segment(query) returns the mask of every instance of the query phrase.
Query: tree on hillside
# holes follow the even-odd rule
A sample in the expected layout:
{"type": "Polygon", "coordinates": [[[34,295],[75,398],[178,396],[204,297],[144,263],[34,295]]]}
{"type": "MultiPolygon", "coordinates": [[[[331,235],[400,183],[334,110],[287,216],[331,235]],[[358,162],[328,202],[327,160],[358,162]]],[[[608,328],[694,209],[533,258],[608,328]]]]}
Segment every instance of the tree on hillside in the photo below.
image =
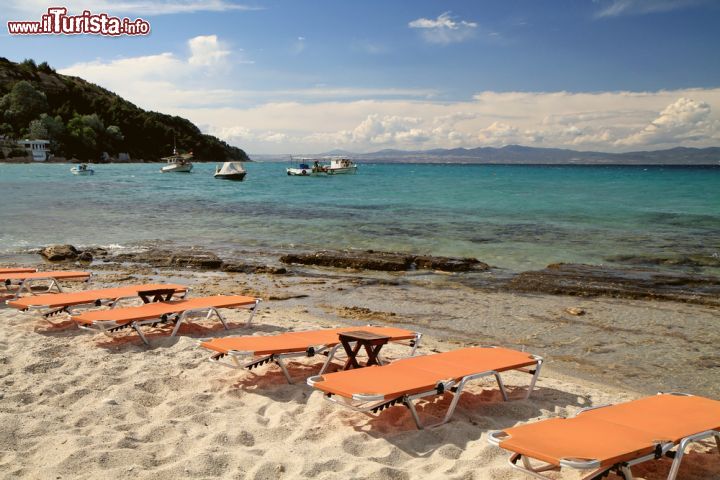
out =
{"type": "Polygon", "coordinates": [[[14,131],[12,126],[8,123],[0,123],[0,136],[12,137],[14,135],[14,131]]]}
{"type": "Polygon", "coordinates": [[[38,139],[48,139],[49,134],[47,129],[41,120],[37,119],[31,121],[28,128],[28,138],[33,140],[38,139]]]}
{"type": "Polygon", "coordinates": [[[44,61],[37,66],[38,70],[48,74],[55,73],[55,70],[45,61],[44,61]]]}
{"type": "Polygon", "coordinates": [[[116,154],[123,148],[123,144],[124,136],[122,132],[118,126],[114,125],[111,125],[106,128],[105,133],[105,142],[108,151],[112,154],[116,154]]]}
{"type": "Polygon", "coordinates": [[[67,133],[65,145],[68,155],[83,159],[98,158],[100,154],[97,143],[98,137],[97,131],[93,127],[102,124],[96,115],[85,115],[81,116],[76,114],[67,124],[67,133]]]}
{"type": "Polygon", "coordinates": [[[60,116],[53,117],[47,114],[42,114],[39,118],[30,122],[28,129],[28,136],[33,139],[46,139],[50,141],[50,149],[60,156],[64,152],[65,127],[60,116]]]}
{"type": "Polygon", "coordinates": [[[45,93],[36,90],[28,81],[19,81],[13,87],[11,91],[0,99],[0,110],[4,111],[4,119],[18,132],[33,119],[38,117],[42,113],[46,113],[49,107],[45,93]]]}

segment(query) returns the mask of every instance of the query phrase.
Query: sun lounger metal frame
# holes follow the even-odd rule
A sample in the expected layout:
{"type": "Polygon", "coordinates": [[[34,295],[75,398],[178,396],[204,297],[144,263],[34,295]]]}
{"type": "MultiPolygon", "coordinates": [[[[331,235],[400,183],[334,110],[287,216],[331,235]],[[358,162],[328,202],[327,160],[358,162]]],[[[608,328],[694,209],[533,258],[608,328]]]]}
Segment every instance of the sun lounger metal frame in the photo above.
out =
{"type": "MultiPolygon", "coordinates": [[[[35,283],[48,282],[50,283],[44,291],[38,292],[41,294],[51,293],[54,289],[56,293],[63,293],[63,290],[56,278],[51,275],[49,271],[47,277],[38,277],[18,280],[17,283],[10,279],[5,280],[3,284],[8,291],[11,291],[9,287],[14,286],[16,287],[13,297],[8,300],[18,299],[22,293],[28,293],[32,295],[38,294],[32,290],[35,283]]],[[[88,277],[81,282],[89,283],[92,277],[92,273],[88,271],[88,277]]]]}
{"type": "MultiPolygon", "coordinates": [[[[331,346],[322,344],[309,346],[305,351],[299,352],[280,353],[258,356],[249,361],[243,363],[242,359],[249,357],[256,357],[253,351],[247,351],[231,350],[226,353],[219,353],[214,354],[208,359],[210,362],[234,369],[246,369],[250,370],[272,362],[279,366],[289,384],[295,383],[290,375],[285,362],[287,359],[304,357],[312,357],[316,355],[325,355],[327,357],[318,375],[325,373],[332,361],[336,356],[338,350],[342,348],[342,343],[331,346]],[[228,356],[229,362],[222,359],[228,356]]],[[[419,332],[413,332],[415,335],[414,339],[406,340],[390,341],[394,344],[405,345],[411,348],[411,352],[409,356],[414,356],[420,343],[423,334],[419,332]]],[[[379,356],[378,360],[382,363],[383,361],[379,356]]]]}
{"type": "MultiPolygon", "coordinates": [[[[491,376],[495,378],[504,401],[509,401],[508,394],[499,371],[491,370],[464,376],[458,381],[451,379],[438,382],[435,388],[419,393],[408,395],[404,395],[388,400],[383,395],[361,394],[353,394],[352,399],[324,392],[323,396],[325,400],[351,409],[355,411],[368,414],[377,413],[394,405],[401,404],[408,408],[418,429],[432,428],[449,422],[457,406],[466,385],[470,382],[491,376]],[[443,419],[439,422],[422,424],[413,402],[428,396],[440,395],[447,392],[453,392],[453,398],[443,419]]],[[[531,374],[532,378],[524,398],[529,398],[533,390],[540,373],[541,368],[544,361],[540,356],[528,354],[535,362],[535,368],[524,367],[513,370],[531,374]]],[[[307,379],[307,384],[312,387],[320,380],[321,374],[307,379]]],[[[500,348],[495,346],[483,348],[500,348]]]]}
{"type": "MultiPolygon", "coordinates": [[[[188,323],[188,318],[196,318],[202,316],[209,320],[214,316],[221,322],[225,330],[230,330],[225,319],[217,307],[205,307],[203,308],[189,309],[178,313],[170,314],[164,314],[159,318],[143,320],[137,320],[125,323],[119,323],[113,320],[101,320],[93,322],[92,325],[82,325],[78,324],[78,328],[88,331],[104,333],[109,336],[114,332],[128,328],[134,329],[143,342],[149,347],[150,343],[139,327],[150,325],[151,327],[163,324],[175,324],[169,337],[174,337],[183,323],[188,323]]],[[[262,300],[257,297],[253,306],[249,308],[249,316],[245,324],[246,327],[250,325],[253,319],[259,305],[262,300]]]]}
{"type": "MultiPolygon", "coordinates": [[[[588,459],[561,459],[559,466],[538,461],[535,466],[527,456],[514,452],[507,461],[511,467],[535,478],[545,480],[552,478],[542,474],[549,471],[559,471],[564,467],[580,470],[593,470],[581,479],[586,480],[599,480],[605,477],[609,472],[615,472],[626,480],[633,480],[632,467],[650,460],[657,460],[665,456],[674,459],[666,480],[675,480],[687,447],[692,443],[708,439],[714,436],[719,454],[720,452],[720,430],[707,430],[683,438],[677,444],[673,442],[658,442],[654,452],[631,460],[608,466],[601,466],[600,460],[588,459]],[[523,464],[518,464],[519,460],[523,464]]],[[[501,430],[488,432],[488,440],[490,444],[502,448],[500,443],[509,437],[501,430]]],[[[587,411],[610,407],[617,404],[610,404],[581,409],[575,416],[576,417],[587,411]]],[[[672,392],[666,393],[660,392],[658,395],[694,396],[690,394],[672,392]]]]}

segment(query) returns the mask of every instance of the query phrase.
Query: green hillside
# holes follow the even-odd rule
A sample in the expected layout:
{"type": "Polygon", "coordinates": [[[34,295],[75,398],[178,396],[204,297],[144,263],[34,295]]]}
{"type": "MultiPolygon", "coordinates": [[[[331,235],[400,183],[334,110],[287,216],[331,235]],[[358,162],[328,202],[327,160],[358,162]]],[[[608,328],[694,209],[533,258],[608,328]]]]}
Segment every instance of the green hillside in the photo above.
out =
{"type": "Polygon", "coordinates": [[[196,161],[249,160],[245,152],[224,142],[213,136],[204,134],[192,123],[184,118],[144,110],[105,89],[80,78],[58,74],[46,63],[36,64],[31,59],[17,64],[0,56],[0,134],[8,138],[46,138],[50,140],[52,152],[57,156],[98,161],[104,151],[114,157],[120,152],[128,153],[133,161],[155,161],[172,153],[174,136],[179,152],[193,151],[196,161]]]}

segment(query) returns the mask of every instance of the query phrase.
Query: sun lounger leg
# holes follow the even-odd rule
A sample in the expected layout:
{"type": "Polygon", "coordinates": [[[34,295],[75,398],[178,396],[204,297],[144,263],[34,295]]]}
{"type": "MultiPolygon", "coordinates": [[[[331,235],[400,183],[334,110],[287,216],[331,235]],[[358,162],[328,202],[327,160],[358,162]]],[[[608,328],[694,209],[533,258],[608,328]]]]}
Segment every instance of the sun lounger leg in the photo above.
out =
{"type": "Polygon", "coordinates": [[[524,399],[528,399],[532,393],[540,373],[541,368],[543,363],[543,359],[539,357],[536,358],[537,362],[536,367],[526,395],[524,399]]]}
{"type": "Polygon", "coordinates": [[[496,380],[504,401],[508,401],[508,395],[501,377],[499,373],[495,372],[494,376],[496,380]]]}
{"type": "Polygon", "coordinates": [[[508,460],[509,465],[514,469],[521,471],[526,474],[535,478],[546,480],[549,478],[540,472],[557,471],[558,467],[548,464],[533,465],[529,458],[514,452],[508,460]],[[518,465],[519,459],[522,463],[522,465],[518,465]]]}
{"type": "Polygon", "coordinates": [[[675,457],[672,464],[670,472],[666,480],[675,480],[679,471],[680,465],[685,452],[689,444],[709,437],[714,436],[720,449],[720,431],[710,430],[686,437],[681,441],[675,453],[675,457]]]}
{"type": "Polygon", "coordinates": [[[333,347],[328,353],[328,354],[327,358],[322,367],[318,375],[322,375],[327,369],[331,363],[337,351],[337,350],[343,345],[339,344],[333,347]]]}
{"type": "Polygon", "coordinates": [[[217,309],[213,308],[211,308],[208,313],[206,318],[209,319],[211,318],[213,314],[219,319],[223,326],[225,330],[229,330],[229,328],[225,319],[224,318],[217,309]]]}
{"type": "Polygon", "coordinates": [[[60,285],[55,278],[35,278],[33,279],[29,279],[19,282],[14,299],[19,298],[22,293],[25,292],[32,294],[32,289],[34,284],[38,282],[48,281],[49,283],[46,289],[43,293],[48,293],[54,290],[58,293],[64,293],[60,285]]]}
{"type": "Polygon", "coordinates": [[[630,467],[626,466],[620,466],[618,470],[620,474],[624,477],[624,480],[633,480],[634,478],[632,473],[630,467]]]}
{"type": "MultiPolygon", "coordinates": [[[[495,371],[488,371],[464,377],[456,387],[453,387],[453,382],[449,382],[443,386],[445,391],[452,389],[454,396],[443,420],[437,423],[428,426],[437,426],[448,422],[453,415],[466,384],[471,381],[486,377],[491,375],[495,378],[504,401],[508,401],[509,399],[504,383],[499,372],[495,371]]],[[[413,404],[413,400],[427,396],[431,391],[405,397],[404,402],[410,411],[419,429],[425,428],[421,423],[416,410],[413,404]]],[[[542,360],[538,357],[537,362],[537,366],[533,375],[528,392],[524,398],[527,398],[532,390],[539,375],[542,360]]]]}
{"type": "Polygon", "coordinates": [[[279,366],[282,372],[286,378],[288,382],[288,383],[293,384],[294,382],[291,377],[283,360],[281,357],[276,357],[275,359],[274,357],[274,362],[279,366]]]}
{"type": "Polygon", "coordinates": [[[415,354],[419,346],[421,338],[422,338],[422,333],[417,332],[415,338],[413,342],[412,350],[410,356],[415,356],[415,354]]]}
{"type": "Polygon", "coordinates": [[[260,299],[256,299],[255,301],[255,305],[250,309],[250,315],[247,321],[246,322],[246,327],[249,327],[251,323],[258,308],[259,304],[261,300],[260,299]]]}
{"type": "MultiPolygon", "coordinates": [[[[423,429],[424,427],[421,422],[419,416],[413,403],[412,404],[412,399],[411,397],[407,397],[404,399],[404,403],[407,407],[409,409],[418,429],[423,429]]],[[[445,422],[440,422],[443,423],[445,422]]]]}
{"type": "Polygon", "coordinates": [[[144,344],[149,346],[150,344],[145,336],[142,332],[140,328],[140,325],[137,324],[137,322],[132,322],[132,327],[137,333],[143,342],[144,344]]]}

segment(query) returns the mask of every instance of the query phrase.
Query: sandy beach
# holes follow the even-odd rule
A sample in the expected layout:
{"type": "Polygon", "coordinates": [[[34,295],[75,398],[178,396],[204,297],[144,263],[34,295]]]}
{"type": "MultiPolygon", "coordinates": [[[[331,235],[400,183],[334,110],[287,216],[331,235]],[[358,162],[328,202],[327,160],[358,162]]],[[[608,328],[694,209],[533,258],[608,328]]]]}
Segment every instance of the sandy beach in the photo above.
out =
{"type": "MultiPolygon", "coordinates": [[[[306,478],[406,479],[417,478],[527,479],[506,465],[507,453],[488,444],[486,432],[538,419],[571,415],[586,406],[629,400],[657,390],[677,390],[717,397],[717,367],[698,363],[712,356],[717,330],[704,327],[717,318],[717,311],[709,307],[672,303],[472,292],[435,286],[401,288],[369,282],[352,275],[344,279],[188,272],[135,268],[128,271],[98,271],[91,286],[96,287],[166,279],[192,285],[192,296],[208,293],[246,293],[266,298],[251,327],[242,327],[246,311],[227,312],[235,330],[225,333],[217,322],[203,322],[182,328],[178,339],[163,338],[161,329],[151,335],[153,347],[145,347],[132,332],[111,337],[86,333],[66,324],[56,328],[34,315],[0,308],[0,380],[0,476],[7,478],[236,478],[259,479],[306,478]],[[251,372],[226,369],[206,361],[210,352],[197,347],[199,338],[229,335],[258,335],[340,325],[369,323],[388,324],[424,331],[421,353],[447,351],[462,345],[502,345],[546,356],[547,361],[531,399],[521,400],[527,375],[507,374],[512,401],[503,402],[494,382],[477,383],[464,395],[450,424],[418,432],[406,408],[394,407],[373,418],[328,404],[301,381],[289,386],[276,366],[265,366],[251,372]],[[579,318],[563,312],[569,305],[587,310],[579,318]]],[[[720,456],[701,445],[684,460],[681,479],[714,478],[720,469],[720,456]]],[[[667,475],[669,459],[635,468],[638,479],[660,479],[667,475]]],[[[452,397],[448,394],[420,405],[420,414],[429,419],[440,416],[452,397]]],[[[307,359],[290,364],[292,375],[306,378],[319,368],[320,362],[307,359]]],[[[402,353],[391,348],[390,356],[402,353]]]]}

